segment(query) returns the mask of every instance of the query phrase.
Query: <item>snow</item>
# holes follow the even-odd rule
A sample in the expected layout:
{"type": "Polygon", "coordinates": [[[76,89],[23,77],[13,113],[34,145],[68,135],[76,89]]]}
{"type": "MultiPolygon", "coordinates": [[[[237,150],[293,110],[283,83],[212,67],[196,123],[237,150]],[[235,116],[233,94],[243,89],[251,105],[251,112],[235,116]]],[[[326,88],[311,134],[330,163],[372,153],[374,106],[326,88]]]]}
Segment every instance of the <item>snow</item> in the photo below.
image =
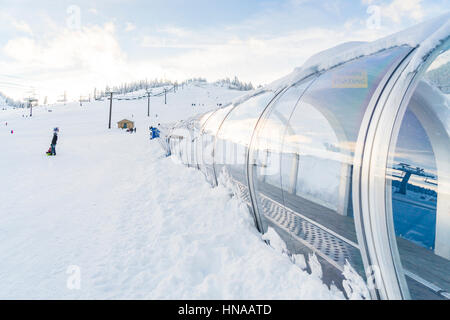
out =
{"type": "Polygon", "coordinates": [[[345,295],[333,286],[329,288],[321,281],[321,271],[314,267],[312,275],[305,271],[307,262],[312,265],[315,259],[297,255],[289,258],[282,249],[285,245],[276,234],[265,234],[274,247],[268,246],[257,231],[246,206],[233,196],[229,187],[211,188],[200,171],[187,168],[166,157],[158,142],[148,140],[148,126],[185,119],[228,101],[243,93],[212,85],[198,86],[193,85],[168,95],[168,104],[164,106],[164,97],[151,98],[151,119],[147,119],[147,100],[113,101],[113,129],[107,130],[109,101],[85,103],[80,107],[78,103],[33,108],[33,118],[27,117],[28,109],[14,109],[0,110],[1,183],[0,192],[0,299],[287,299],[343,299],[345,295]],[[57,125],[60,129],[56,158],[44,154],[49,145],[53,129],[57,125]],[[133,135],[117,129],[116,122],[124,118],[135,121],[137,132],[133,135]]]}
{"type": "Polygon", "coordinates": [[[286,244],[281,238],[278,234],[273,228],[269,227],[267,231],[262,237],[262,239],[268,241],[271,247],[275,250],[283,254],[288,252],[286,244]]]}
{"type": "MultiPolygon", "coordinates": [[[[433,34],[420,42],[420,46],[414,56],[407,68],[405,72],[412,72],[416,70],[424,61],[429,54],[431,52],[440,45],[446,40],[450,39],[450,13],[442,16],[443,20],[442,22],[438,20],[439,22],[437,25],[437,30],[435,30],[433,34]]],[[[419,33],[419,30],[415,30],[415,31],[419,33]]]]}
{"type": "MultiPolygon", "coordinates": [[[[343,285],[347,295],[351,300],[356,299],[370,299],[370,295],[369,290],[367,285],[357,272],[355,271],[348,262],[345,265],[343,274],[345,278],[343,285]]],[[[377,272],[377,270],[374,266],[374,272],[377,272]]],[[[374,285],[374,283],[371,284],[374,285]]]]}

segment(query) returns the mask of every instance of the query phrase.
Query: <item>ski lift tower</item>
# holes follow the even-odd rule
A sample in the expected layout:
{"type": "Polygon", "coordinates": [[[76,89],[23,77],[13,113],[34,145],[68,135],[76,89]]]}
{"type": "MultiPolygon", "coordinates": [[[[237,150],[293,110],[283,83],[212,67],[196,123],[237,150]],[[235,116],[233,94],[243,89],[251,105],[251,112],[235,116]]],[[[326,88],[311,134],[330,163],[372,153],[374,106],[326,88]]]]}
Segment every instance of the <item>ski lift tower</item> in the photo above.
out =
{"type": "Polygon", "coordinates": [[[403,172],[402,180],[400,186],[398,193],[405,195],[407,190],[407,185],[412,175],[433,179],[435,180],[437,177],[433,175],[425,172],[426,171],[422,168],[416,167],[412,167],[408,164],[404,163],[401,163],[393,167],[396,170],[398,170],[403,172]]]}
{"type": "Polygon", "coordinates": [[[37,106],[38,100],[38,99],[31,97],[27,98],[25,100],[28,104],[29,109],[30,107],[30,117],[32,117],[32,112],[33,104],[36,104],[37,106]]]}
{"type": "Polygon", "coordinates": [[[109,118],[108,129],[111,129],[111,124],[112,108],[113,98],[113,94],[117,94],[120,92],[108,91],[106,92],[105,93],[105,94],[111,96],[108,98],[110,101],[109,118]]]}
{"type": "Polygon", "coordinates": [[[61,103],[65,103],[63,104],[66,105],[67,99],[67,95],[66,90],[63,95],[62,95],[60,99],[57,100],[57,102],[61,103]]]}
{"type": "Polygon", "coordinates": [[[151,90],[146,89],[146,92],[148,101],[147,108],[148,106],[147,111],[147,116],[150,117],[150,98],[152,94],[152,90],[150,89],[151,90]]]}

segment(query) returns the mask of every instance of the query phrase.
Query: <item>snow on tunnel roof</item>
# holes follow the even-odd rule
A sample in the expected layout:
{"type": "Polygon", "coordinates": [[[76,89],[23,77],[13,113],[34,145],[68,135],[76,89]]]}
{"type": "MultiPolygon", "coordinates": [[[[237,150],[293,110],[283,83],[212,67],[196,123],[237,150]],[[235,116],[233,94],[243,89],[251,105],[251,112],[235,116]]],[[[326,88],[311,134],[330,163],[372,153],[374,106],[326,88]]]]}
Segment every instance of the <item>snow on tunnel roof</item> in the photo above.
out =
{"type": "Polygon", "coordinates": [[[292,73],[265,86],[238,98],[233,101],[234,104],[239,104],[260,93],[266,91],[276,91],[293,84],[315,73],[327,70],[341,64],[360,57],[370,55],[380,51],[399,46],[405,45],[418,48],[408,67],[407,72],[414,71],[420,65],[430,52],[450,36],[450,12],[446,13],[428,21],[419,24],[407,29],[372,42],[347,42],[318,53],[309,58],[302,66],[295,69],[292,73]]]}

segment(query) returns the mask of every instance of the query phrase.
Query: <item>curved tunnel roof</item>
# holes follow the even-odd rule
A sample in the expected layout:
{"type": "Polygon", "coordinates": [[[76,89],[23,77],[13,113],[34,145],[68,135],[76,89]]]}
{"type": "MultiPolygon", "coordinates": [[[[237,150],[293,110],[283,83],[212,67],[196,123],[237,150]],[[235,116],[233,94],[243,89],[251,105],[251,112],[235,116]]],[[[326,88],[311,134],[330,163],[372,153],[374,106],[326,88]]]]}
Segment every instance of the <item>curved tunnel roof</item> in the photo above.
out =
{"type": "Polygon", "coordinates": [[[414,57],[408,67],[409,71],[414,71],[423,61],[428,54],[441,43],[450,36],[450,11],[435,18],[412,27],[372,42],[364,42],[356,41],[344,43],[318,53],[309,58],[301,67],[297,67],[292,73],[250,93],[234,100],[233,104],[240,104],[255,95],[263,91],[276,91],[293,84],[315,73],[324,71],[354,59],[373,54],[380,51],[394,47],[406,45],[414,48],[417,47],[414,57]]]}

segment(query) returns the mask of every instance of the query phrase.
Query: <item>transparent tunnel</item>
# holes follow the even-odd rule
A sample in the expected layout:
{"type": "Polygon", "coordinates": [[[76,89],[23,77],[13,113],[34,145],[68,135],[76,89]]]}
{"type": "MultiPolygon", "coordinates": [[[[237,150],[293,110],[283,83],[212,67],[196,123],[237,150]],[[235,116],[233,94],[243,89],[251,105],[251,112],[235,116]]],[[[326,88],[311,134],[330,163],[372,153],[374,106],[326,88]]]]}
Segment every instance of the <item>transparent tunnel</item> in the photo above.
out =
{"type": "Polygon", "coordinates": [[[450,67],[449,34],[441,31],[450,19],[448,15],[443,17],[422,41],[415,46],[385,41],[389,45],[335,64],[327,68],[304,74],[298,79],[276,86],[267,86],[232,104],[175,125],[167,136],[169,152],[185,164],[200,169],[212,185],[231,182],[236,194],[248,205],[259,232],[264,233],[271,228],[285,241],[290,254],[315,254],[322,266],[324,282],[338,286],[346,292],[344,270],[350,269],[366,281],[372,299],[450,299],[450,67]]]}

